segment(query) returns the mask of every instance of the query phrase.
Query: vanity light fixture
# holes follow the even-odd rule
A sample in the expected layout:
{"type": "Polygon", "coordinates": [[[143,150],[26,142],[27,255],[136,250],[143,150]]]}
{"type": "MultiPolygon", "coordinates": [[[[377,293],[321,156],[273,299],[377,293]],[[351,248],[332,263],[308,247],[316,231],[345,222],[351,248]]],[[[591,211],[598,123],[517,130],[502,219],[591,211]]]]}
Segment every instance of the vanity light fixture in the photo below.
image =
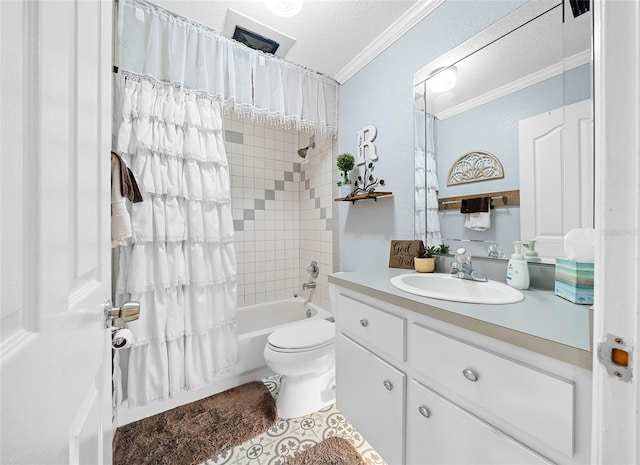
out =
{"type": "Polygon", "coordinates": [[[447,68],[440,68],[434,71],[428,79],[428,88],[433,92],[439,93],[447,91],[453,88],[457,82],[457,72],[455,67],[452,66],[447,68]]]}
{"type": "Polygon", "coordinates": [[[301,11],[303,4],[303,0],[264,0],[265,6],[273,13],[279,16],[286,17],[291,17],[297,15],[301,11]]]}

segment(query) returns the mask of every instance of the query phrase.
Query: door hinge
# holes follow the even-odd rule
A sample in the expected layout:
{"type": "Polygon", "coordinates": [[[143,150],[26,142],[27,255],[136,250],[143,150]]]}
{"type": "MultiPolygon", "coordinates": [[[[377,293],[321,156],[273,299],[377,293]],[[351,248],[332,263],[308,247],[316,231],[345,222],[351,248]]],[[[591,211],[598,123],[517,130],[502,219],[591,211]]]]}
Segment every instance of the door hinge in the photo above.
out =
{"type": "Polygon", "coordinates": [[[633,348],[628,345],[622,337],[607,334],[605,341],[598,344],[598,359],[605,367],[609,375],[622,381],[629,382],[632,378],[632,366],[633,348]]]}

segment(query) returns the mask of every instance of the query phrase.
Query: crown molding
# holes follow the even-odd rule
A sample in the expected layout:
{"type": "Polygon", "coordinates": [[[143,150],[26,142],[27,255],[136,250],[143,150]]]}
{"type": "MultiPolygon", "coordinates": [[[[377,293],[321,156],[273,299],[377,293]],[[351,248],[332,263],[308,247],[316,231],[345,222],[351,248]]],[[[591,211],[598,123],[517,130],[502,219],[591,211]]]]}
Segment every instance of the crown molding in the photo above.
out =
{"type": "Polygon", "coordinates": [[[375,39],[333,77],[341,84],[343,84],[403,35],[411,28],[428,15],[436,8],[446,0],[419,0],[375,39]]]}
{"type": "Polygon", "coordinates": [[[568,70],[590,62],[591,60],[591,50],[585,50],[563,60],[550,66],[479,96],[440,112],[435,115],[438,119],[442,120],[466,111],[494,100],[561,74],[568,70]]]}

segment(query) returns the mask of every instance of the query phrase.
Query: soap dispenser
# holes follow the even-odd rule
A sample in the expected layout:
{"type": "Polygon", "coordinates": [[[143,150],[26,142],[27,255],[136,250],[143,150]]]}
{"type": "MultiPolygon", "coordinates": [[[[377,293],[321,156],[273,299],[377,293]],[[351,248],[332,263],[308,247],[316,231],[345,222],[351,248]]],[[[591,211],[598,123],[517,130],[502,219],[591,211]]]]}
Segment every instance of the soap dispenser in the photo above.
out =
{"type": "Polygon", "coordinates": [[[540,258],[538,253],[535,249],[536,240],[529,240],[528,243],[528,249],[525,253],[525,260],[528,262],[541,262],[541,258],[540,258]]]}
{"type": "Polygon", "coordinates": [[[520,241],[513,241],[514,251],[508,263],[506,277],[507,284],[517,289],[528,289],[530,284],[530,280],[528,266],[524,256],[521,251],[522,245],[520,241]]]}

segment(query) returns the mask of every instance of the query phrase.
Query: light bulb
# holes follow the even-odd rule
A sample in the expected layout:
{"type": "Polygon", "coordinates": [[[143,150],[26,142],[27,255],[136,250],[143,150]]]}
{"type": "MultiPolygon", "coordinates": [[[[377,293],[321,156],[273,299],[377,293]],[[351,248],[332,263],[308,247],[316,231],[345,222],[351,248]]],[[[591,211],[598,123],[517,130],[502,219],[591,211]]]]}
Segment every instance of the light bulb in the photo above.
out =
{"type": "Polygon", "coordinates": [[[456,85],[457,81],[457,75],[455,67],[450,67],[445,69],[440,70],[436,70],[433,76],[428,79],[428,83],[429,89],[433,92],[439,93],[444,92],[451,89],[456,85]]]}

